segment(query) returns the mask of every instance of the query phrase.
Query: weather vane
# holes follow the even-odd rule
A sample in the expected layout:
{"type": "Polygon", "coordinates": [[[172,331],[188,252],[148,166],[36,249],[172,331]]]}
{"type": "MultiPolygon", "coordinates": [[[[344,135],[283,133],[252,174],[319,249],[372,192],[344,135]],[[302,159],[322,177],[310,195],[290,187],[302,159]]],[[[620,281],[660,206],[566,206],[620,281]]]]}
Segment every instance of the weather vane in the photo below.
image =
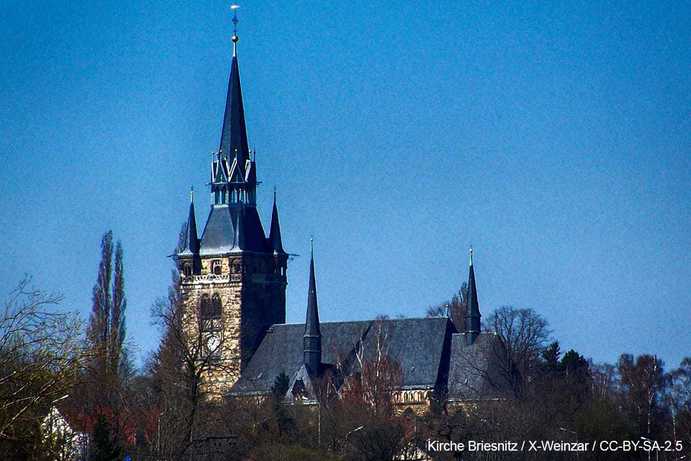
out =
{"type": "Polygon", "coordinates": [[[238,25],[237,10],[241,7],[236,4],[232,4],[230,8],[233,13],[233,20],[232,18],[233,26],[233,34],[231,39],[233,43],[233,56],[237,56],[236,55],[237,42],[240,40],[237,34],[237,23],[238,25]]]}

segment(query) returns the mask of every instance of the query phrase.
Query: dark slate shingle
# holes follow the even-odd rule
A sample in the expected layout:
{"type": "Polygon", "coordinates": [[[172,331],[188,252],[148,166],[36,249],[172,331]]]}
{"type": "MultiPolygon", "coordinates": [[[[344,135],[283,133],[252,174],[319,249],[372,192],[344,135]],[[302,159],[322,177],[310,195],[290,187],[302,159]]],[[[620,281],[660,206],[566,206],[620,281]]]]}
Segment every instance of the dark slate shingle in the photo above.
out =
{"type": "MultiPolygon", "coordinates": [[[[200,249],[200,255],[218,255],[230,253],[236,244],[236,234],[233,223],[237,222],[238,214],[242,210],[240,206],[224,206],[212,206],[201,240],[200,249]]],[[[241,246],[240,251],[271,252],[256,208],[252,207],[244,207],[244,214],[241,220],[243,228],[241,246]]]]}
{"type": "MultiPolygon", "coordinates": [[[[365,359],[370,360],[376,353],[378,336],[384,338],[383,344],[387,353],[400,363],[403,373],[403,386],[411,388],[432,388],[439,385],[440,370],[444,370],[448,365],[448,350],[445,358],[445,339],[449,337],[453,327],[447,318],[426,318],[422,319],[398,319],[378,321],[340,322],[321,322],[322,346],[322,362],[329,364],[352,362],[352,371],[357,371],[357,363],[353,359],[358,344],[361,340],[365,359]]],[[[282,372],[292,376],[299,370],[303,363],[302,339],[304,331],[304,324],[286,324],[272,326],[238,381],[233,387],[231,394],[256,393],[268,393],[277,376],[282,372]]]]}
{"type": "Polygon", "coordinates": [[[493,333],[484,332],[476,337],[474,344],[465,345],[465,334],[453,334],[452,338],[448,382],[448,398],[454,400],[467,400],[500,398],[506,396],[509,388],[504,376],[501,371],[502,347],[498,337],[493,333]]]}

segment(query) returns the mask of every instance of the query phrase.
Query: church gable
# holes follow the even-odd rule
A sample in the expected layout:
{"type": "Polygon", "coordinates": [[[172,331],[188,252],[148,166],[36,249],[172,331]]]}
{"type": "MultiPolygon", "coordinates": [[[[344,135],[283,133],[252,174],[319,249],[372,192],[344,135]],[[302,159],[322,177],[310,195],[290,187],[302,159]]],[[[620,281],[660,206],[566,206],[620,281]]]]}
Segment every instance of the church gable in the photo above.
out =
{"type": "MultiPolygon", "coordinates": [[[[433,389],[446,383],[444,370],[448,365],[448,348],[444,344],[449,341],[453,326],[447,318],[425,318],[421,319],[401,319],[374,321],[344,322],[326,322],[320,324],[322,339],[322,363],[336,366],[340,364],[348,375],[359,371],[358,361],[353,358],[359,350],[365,360],[371,360],[377,352],[378,343],[380,339],[384,352],[399,363],[403,372],[403,388],[433,389]],[[440,376],[445,377],[441,383],[440,376]]],[[[271,327],[239,380],[231,390],[231,394],[268,394],[277,376],[283,373],[291,377],[295,376],[303,365],[303,342],[304,324],[284,324],[271,327]]]]}
{"type": "Polygon", "coordinates": [[[471,345],[466,344],[466,334],[453,334],[451,348],[448,382],[448,400],[472,400],[502,398],[506,396],[509,386],[502,372],[501,366],[503,347],[499,338],[494,333],[484,332],[478,335],[471,345]]]}

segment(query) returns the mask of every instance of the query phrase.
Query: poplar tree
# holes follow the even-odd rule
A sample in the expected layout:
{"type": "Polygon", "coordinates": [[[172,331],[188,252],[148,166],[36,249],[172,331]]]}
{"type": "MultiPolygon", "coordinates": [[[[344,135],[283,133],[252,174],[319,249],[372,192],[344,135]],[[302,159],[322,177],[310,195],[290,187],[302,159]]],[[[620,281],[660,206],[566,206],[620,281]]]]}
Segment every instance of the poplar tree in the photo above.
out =
{"type": "Polygon", "coordinates": [[[90,448],[93,459],[111,459],[106,456],[109,450],[102,433],[108,432],[107,438],[118,443],[122,442],[124,422],[123,416],[126,412],[126,403],[123,399],[125,394],[125,380],[128,367],[125,344],[125,315],[126,305],[123,258],[123,250],[121,242],[113,243],[113,233],[109,230],[103,236],[101,242],[101,256],[96,283],[93,288],[92,310],[87,331],[87,335],[92,353],[91,366],[87,373],[83,397],[84,413],[92,423],[106,421],[108,426],[102,427],[97,424],[93,429],[94,444],[90,448]]]}
{"type": "Polygon", "coordinates": [[[123,258],[123,249],[120,241],[113,245],[113,231],[107,231],[103,236],[101,242],[101,259],[98,272],[97,280],[93,288],[92,303],[92,310],[87,333],[93,352],[93,371],[98,377],[97,381],[105,380],[119,382],[126,367],[125,331],[125,317],[126,305],[123,258]]]}
{"type": "Polygon", "coordinates": [[[110,352],[109,356],[110,360],[111,372],[114,375],[122,375],[124,371],[124,367],[126,360],[126,356],[124,348],[124,342],[126,333],[125,328],[125,313],[127,302],[125,296],[123,254],[122,244],[118,240],[115,249],[114,274],[110,326],[110,352]]]}
{"type": "Polygon", "coordinates": [[[94,349],[96,360],[94,365],[102,372],[103,358],[108,355],[109,321],[111,305],[110,289],[112,273],[112,231],[108,231],[103,236],[101,242],[101,259],[99,266],[96,284],[94,285],[92,295],[92,310],[88,329],[87,333],[94,349]]]}

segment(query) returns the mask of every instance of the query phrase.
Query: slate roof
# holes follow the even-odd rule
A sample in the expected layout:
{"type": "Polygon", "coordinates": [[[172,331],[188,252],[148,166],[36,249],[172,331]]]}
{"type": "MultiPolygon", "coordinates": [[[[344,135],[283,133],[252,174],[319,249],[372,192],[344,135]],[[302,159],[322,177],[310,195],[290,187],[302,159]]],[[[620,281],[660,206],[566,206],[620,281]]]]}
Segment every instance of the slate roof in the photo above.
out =
{"type": "Polygon", "coordinates": [[[186,233],[182,249],[179,253],[180,256],[189,256],[197,254],[199,250],[199,241],[198,237],[194,206],[194,202],[191,200],[189,209],[186,233]]]}
{"type": "Polygon", "coordinates": [[[236,151],[242,167],[249,155],[248,143],[240,81],[238,61],[236,56],[233,56],[231,65],[223,123],[221,134],[220,149],[232,159],[236,151]]]}
{"type": "MultiPolygon", "coordinates": [[[[445,385],[448,362],[448,352],[453,326],[447,318],[423,318],[419,319],[389,319],[381,321],[320,322],[322,341],[322,363],[334,364],[338,361],[353,365],[351,372],[357,370],[357,365],[353,360],[358,344],[362,343],[365,359],[371,358],[375,352],[378,333],[381,324],[381,334],[385,339],[388,354],[400,363],[403,373],[403,388],[433,388],[440,384],[445,385]]],[[[292,378],[303,365],[303,338],[305,323],[272,325],[238,381],[231,390],[231,394],[261,394],[268,393],[277,376],[283,372],[292,378]]]]}
{"type": "Polygon", "coordinates": [[[309,271],[308,302],[305,325],[304,335],[315,336],[320,336],[320,325],[316,289],[316,285],[314,263],[314,257],[311,255],[309,271]]]}
{"type": "Polygon", "coordinates": [[[212,207],[202,235],[200,247],[200,255],[220,255],[229,253],[233,250],[263,252],[270,252],[269,244],[267,240],[257,211],[255,207],[217,205],[212,207]],[[238,221],[239,212],[244,214],[240,220],[242,228],[240,232],[236,232],[235,225],[238,221]]]}
{"type": "Polygon", "coordinates": [[[274,190],[274,196],[272,212],[270,229],[269,238],[270,244],[275,254],[283,254],[285,253],[282,246],[282,240],[281,236],[277,205],[276,200],[276,193],[274,190]]]}
{"type": "Polygon", "coordinates": [[[468,400],[498,398],[506,396],[509,388],[499,366],[501,359],[501,344],[498,337],[494,333],[484,332],[476,337],[474,344],[466,345],[465,340],[465,335],[461,333],[452,334],[448,383],[448,396],[450,400],[468,400]]]}

